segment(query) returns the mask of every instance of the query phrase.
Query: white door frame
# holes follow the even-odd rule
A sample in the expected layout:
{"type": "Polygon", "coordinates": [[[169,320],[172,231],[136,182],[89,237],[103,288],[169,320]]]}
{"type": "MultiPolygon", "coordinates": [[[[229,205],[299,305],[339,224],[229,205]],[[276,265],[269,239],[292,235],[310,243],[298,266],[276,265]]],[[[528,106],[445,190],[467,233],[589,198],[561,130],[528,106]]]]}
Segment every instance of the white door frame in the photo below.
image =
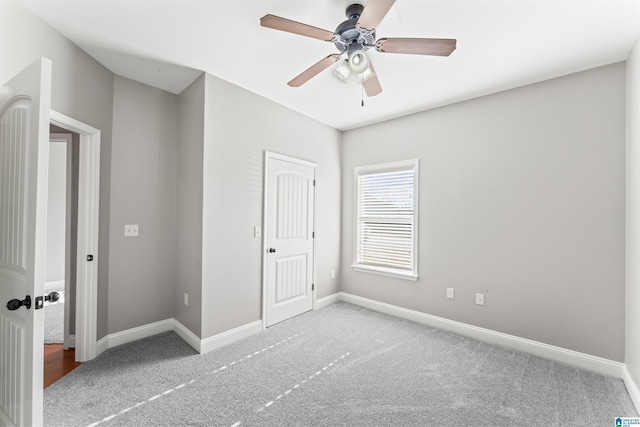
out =
{"type": "Polygon", "coordinates": [[[101,131],[55,111],[51,110],[50,115],[50,122],[56,126],[80,135],[79,154],[78,197],[77,261],[76,282],[76,349],[75,353],[76,361],[83,362],[95,358],[97,351],[97,315],[98,271],[99,203],[100,159],[100,145],[101,131]],[[88,262],[87,255],[93,255],[93,261],[88,262]]]}
{"type": "MultiPolygon", "coordinates": [[[[70,296],[70,278],[71,262],[70,258],[71,247],[70,243],[71,239],[71,210],[72,206],[71,202],[72,186],[72,171],[73,167],[72,160],[72,138],[71,134],[50,133],[49,142],[60,142],[65,144],[66,154],[66,165],[65,172],[66,176],[65,217],[65,239],[64,292],[64,297],[67,298],[70,296]]],[[[71,342],[69,332],[70,328],[69,321],[70,316],[69,309],[70,304],[66,303],[64,309],[63,334],[63,349],[66,350],[71,347],[75,347],[75,342],[71,342]]]]}
{"type": "MultiPolygon", "coordinates": [[[[314,193],[313,226],[314,233],[317,228],[317,214],[318,168],[318,164],[316,163],[284,155],[272,152],[265,151],[264,160],[263,206],[263,217],[262,232],[263,245],[262,258],[263,262],[262,271],[262,328],[264,331],[267,327],[266,309],[267,310],[267,255],[268,209],[269,168],[269,159],[277,159],[313,168],[316,184],[314,193]]],[[[316,295],[317,289],[314,287],[317,282],[316,240],[314,236],[313,243],[313,279],[312,302],[312,310],[316,310],[316,295]]]]}

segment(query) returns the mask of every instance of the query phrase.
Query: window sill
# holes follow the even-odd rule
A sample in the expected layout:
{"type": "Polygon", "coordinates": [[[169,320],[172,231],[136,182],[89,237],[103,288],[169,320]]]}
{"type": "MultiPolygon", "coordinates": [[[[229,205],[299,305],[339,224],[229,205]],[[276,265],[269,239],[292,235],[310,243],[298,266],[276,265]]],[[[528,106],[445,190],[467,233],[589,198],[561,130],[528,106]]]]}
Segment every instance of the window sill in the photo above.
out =
{"type": "Polygon", "coordinates": [[[419,276],[410,272],[406,272],[387,268],[356,264],[351,267],[356,271],[381,275],[402,279],[404,280],[417,281],[419,276]]]}

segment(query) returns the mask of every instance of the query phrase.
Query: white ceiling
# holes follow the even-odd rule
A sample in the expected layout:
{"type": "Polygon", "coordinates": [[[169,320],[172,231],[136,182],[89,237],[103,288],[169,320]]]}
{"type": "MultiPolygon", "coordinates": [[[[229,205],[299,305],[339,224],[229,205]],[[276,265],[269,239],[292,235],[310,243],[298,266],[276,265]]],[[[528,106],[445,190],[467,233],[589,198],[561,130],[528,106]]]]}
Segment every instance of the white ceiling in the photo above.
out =
{"type": "Polygon", "coordinates": [[[377,37],[428,37],[457,39],[457,50],[448,57],[390,54],[369,51],[384,91],[378,96],[366,99],[361,108],[361,87],[355,81],[345,86],[326,70],[299,88],[291,88],[285,83],[327,55],[338,52],[333,44],[261,27],[258,19],[269,13],[332,31],[345,17],[346,0],[20,0],[24,5],[115,73],[178,94],[204,71],[265,97],[340,130],[346,130],[427,109],[624,60],[640,33],[640,0],[398,0],[376,30],[377,37]]]}

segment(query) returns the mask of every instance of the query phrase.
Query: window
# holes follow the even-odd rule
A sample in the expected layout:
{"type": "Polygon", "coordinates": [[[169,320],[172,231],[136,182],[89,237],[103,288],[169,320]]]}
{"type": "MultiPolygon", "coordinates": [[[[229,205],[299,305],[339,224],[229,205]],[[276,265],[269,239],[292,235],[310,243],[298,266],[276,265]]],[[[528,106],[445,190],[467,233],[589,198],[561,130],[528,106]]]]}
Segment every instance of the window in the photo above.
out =
{"type": "Polygon", "coordinates": [[[355,168],[356,223],[355,228],[354,269],[413,280],[418,279],[417,258],[418,159],[407,161],[355,168]]]}

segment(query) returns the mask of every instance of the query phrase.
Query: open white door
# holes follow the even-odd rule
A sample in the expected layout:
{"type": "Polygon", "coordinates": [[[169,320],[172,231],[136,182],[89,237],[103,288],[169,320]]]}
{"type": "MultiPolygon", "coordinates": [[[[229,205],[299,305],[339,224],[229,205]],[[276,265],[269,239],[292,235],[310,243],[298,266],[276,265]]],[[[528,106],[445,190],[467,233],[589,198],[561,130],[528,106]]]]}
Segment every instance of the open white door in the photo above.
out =
{"type": "Polygon", "coordinates": [[[265,156],[265,274],[265,326],[269,326],[310,310],[313,306],[314,252],[315,172],[316,164],[267,152],[265,156]]]}
{"type": "Polygon", "coordinates": [[[0,425],[43,425],[43,305],[47,185],[50,98],[51,86],[51,60],[41,58],[1,87],[0,112],[0,370],[0,425]]]}

